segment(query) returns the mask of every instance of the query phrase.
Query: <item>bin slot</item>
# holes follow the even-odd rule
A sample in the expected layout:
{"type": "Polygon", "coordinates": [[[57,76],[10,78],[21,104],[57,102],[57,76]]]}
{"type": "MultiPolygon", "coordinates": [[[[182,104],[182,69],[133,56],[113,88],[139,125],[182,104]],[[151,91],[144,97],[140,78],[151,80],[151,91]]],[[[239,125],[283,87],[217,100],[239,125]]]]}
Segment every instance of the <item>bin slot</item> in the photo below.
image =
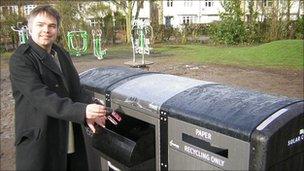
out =
{"type": "Polygon", "coordinates": [[[147,135],[151,130],[152,129],[154,130],[151,125],[145,122],[129,116],[125,115],[122,113],[115,111],[121,116],[122,120],[118,125],[115,125],[111,123],[107,119],[106,124],[106,128],[110,130],[115,133],[127,138],[133,141],[136,141],[143,136],[147,135]]]}
{"type": "Polygon", "coordinates": [[[222,156],[226,158],[228,158],[228,149],[218,148],[220,147],[213,146],[208,142],[198,138],[196,138],[190,135],[183,133],[182,134],[182,141],[183,141],[190,144],[203,149],[216,154],[222,156]]]}
{"type": "Polygon", "coordinates": [[[154,158],[155,158],[155,128],[148,123],[126,115],[120,113],[121,117],[123,117],[122,121],[118,125],[114,125],[107,121],[106,123],[106,127],[101,129],[93,135],[92,139],[92,143],[93,147],[99,151],[103,157],[108,160],[117,162],[124,165],[128,167],[132,167],[154,158]]]}

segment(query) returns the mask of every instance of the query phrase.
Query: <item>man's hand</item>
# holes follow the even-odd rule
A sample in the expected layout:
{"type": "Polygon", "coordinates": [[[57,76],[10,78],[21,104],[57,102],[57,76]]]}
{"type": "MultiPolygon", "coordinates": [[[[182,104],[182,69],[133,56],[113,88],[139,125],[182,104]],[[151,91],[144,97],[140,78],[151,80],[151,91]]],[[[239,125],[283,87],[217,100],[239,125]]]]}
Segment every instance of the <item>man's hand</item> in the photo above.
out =
{"type": "Polygon", "coordinates": [[[96,131],[94,125],[95,123],[101,126],[101,127],[105,127],[105,123],[106,117],[105,118],[106,112],[106,107],[102,105],[94,104],[88,104],[86,108],[86,122],[89,127],[93,132],[94,134],[96,131]]]}
{"type": "Polygon", "coordinates": [[[98,117],[100,118],[92,119],[86,119],[86,122],[89,127],[94,134],[96,131],[95,126],[94,128],[95,123],[96,123],[102,127],[104,128],[105,126],[106,118],[104,117],[98,117]]]}
{"type": "Polygon", "coordinates": [[[106,115],[106,107],[102,105],[94,104],[89,104],[88,106],[87,104],[86,111],[86,118],[89,119],[94,119],[98,117],[101,117],[106,115]]]}

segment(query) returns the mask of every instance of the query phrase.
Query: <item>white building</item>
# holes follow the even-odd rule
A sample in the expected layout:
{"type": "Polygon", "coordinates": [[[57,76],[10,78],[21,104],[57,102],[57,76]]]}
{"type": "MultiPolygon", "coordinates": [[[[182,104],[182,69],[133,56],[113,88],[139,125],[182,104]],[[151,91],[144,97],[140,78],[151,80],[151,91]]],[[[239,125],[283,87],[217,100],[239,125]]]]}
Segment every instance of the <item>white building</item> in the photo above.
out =
{"type": "MultiPolygon", "coordinates": [[[[0,6],[0,12],[1,16],[0,14],[1,19],[5,19],[4,18],[3,14],[10,14],[14,13],[18,14],[19,13],[18,9],[18,5],[9,5],[7,6],[0,6]]],[[[23,15],[27,16],[30,12],[30,11],[34,9],[37,5],[35,5],[29,4],[31,5],[26,5],[22,6],[21,11],[20,11],[23,15]]]]}
{"type": "Polygon", "coordinates": [[[163,18],[164,16],[163,24],[168,25],[170,25],[174,27],[180,26],[182,24],[189,23],[210,23],[214,21],[218,21],[220,19],[219,17],[219,13],[223,11],[220,1],[208,0],[190,0],[178,1],[170,0],[166,0],[164,1],[163,2],[163,18]]]}
{"type": "MultiPolygon", "coordinates": [[[[221,4],[222,0],[164,0],[162,1],[157,1],[157,3],[162,3],[158,5],[162,11],[162,24],[166,25],[170,25],[174,27],[178,27],[186,23],[209,23],[220,20],[219,14],[225,11],[221,4]]],[[[263,16],[272,12],[273,6],[277,6],[276,8],[282,13],[280,14],[286,13],[287,7],[286,0],[254,0],[254,10],[259,13],[258,19],[261,20],[266,16],[263,16]]],[[[293,20],[297,19],[297,14],[303,15],[304,7],[299,3],[304,0],[291,0],[290,15],[290,19],[293,20]]],[[[149,1],[144,1],[143,5],[140,10],[139,14],[139,18],[146,19],[150,19],[150,6],[149,1]]],[[[249,12],[248,5],[250,0],[241,0],[241,8],[248,17],[249,12]]],[[[133,9],[133,17],[136,11],[136,6],[133,9]]],[[[284,19],[287,16],[283,16],[284,19]]],[[[247,20],[246,16],[244,19],[247,20]]]]}

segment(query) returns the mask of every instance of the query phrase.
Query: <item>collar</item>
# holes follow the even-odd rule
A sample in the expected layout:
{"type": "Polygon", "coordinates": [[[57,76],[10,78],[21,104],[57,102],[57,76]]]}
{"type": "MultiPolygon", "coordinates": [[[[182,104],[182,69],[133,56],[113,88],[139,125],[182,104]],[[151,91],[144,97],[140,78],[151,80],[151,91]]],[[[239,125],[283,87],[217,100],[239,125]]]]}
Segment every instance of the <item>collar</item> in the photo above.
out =
{"type": "MultiPolygon", "coordinates": [[[[32,54],[37,58],[46,66],[53,71],[62,77],[63,77],[62,72],[61,73],[60,69],[53,59],[52,55],[42,48],[31,39],[30,38],[28,43],[31,48],[32,54]]],[[[54,48],[56,49],[52,50],[58,52],[56,46],[55,47],[53,43],[52,49],[54,48]]]]}
{"type": "Polygon", "coordinates": [[[54,54],[58,54],[57,53],[55,49],[57,49],[55,44],[52,45],[52,49],[51,50],[51,54],[50,54],[44,49],[34,42],[31,37],[29,37],[29,41],[28,42],[29,46],[31,46],[34,51],[38,54],[37,57],[41,60],[43,60],[48,57],[52,57],[51,56],[52,53],[54,54]],[[52,51],[54,51],[53,53],[52,51]]]}
{"type": "Polygon", "coordinates": [[[57,51],[56,53],[55,49],[52,48],[50,54],[51,52],[52,57],[56,57],[57,55],[57,51]]]}

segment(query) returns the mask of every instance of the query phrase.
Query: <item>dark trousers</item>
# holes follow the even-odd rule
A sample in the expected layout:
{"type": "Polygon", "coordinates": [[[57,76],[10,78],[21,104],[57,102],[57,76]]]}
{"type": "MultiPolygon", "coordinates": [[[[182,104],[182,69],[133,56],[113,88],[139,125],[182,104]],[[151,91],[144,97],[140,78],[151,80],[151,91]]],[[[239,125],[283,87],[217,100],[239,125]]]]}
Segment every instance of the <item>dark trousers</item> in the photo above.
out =
{"type": "Polygon", "coordinates": [[[79,158],[77,159],[76,153],[70,153],[72,154],[67,154],[67,169],[65,170],[70,171],[77,171],[77,170],[81,171],[83,169],[83,165],[82,167],[80,166],[78,166],[79,160],[79,158]]]}

